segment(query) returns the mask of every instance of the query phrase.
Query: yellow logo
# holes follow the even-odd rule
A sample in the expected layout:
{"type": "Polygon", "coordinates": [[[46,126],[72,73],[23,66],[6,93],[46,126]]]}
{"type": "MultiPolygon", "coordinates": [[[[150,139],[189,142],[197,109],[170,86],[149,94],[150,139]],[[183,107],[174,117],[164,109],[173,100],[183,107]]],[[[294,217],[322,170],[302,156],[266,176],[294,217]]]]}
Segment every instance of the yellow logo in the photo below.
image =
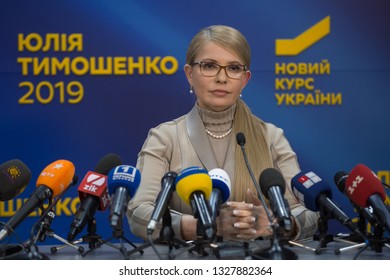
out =
{"type": "Polygon", "coordinates": [[[295,56],[299,54],[323,38],[330,33],[330,16],[328,16],[323,19],[293,39],[277,39],[275,46],[275,54],[278,56],[295,56]]]}
{"type": "Polygon", "coordinates": [[[8,167],[7,171],[10,178],[10,179],[15,180],[21,176],[21,172],[17,166],[13,165],[9,167],[8,167]]]}

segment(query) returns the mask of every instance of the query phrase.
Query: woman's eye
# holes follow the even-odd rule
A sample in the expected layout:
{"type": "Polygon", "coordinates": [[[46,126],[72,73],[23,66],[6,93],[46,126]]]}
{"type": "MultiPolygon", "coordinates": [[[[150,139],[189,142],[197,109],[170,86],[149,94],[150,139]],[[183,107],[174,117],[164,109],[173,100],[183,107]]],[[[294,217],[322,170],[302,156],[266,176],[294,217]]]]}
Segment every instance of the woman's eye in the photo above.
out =
{"type": "Polygon", "coordinates": [[[212,69],[216,68],[216,64],[214,63],[204,63],[203,66],[204,64],[204,68],[211,69],[212,69]]]}
{"type": "Polygon", "coordinates": [[[230,69],[230,70],[235,72],[240,71],[240,66],[238,65],[231,65],[227,68],[229,69],[230,69]]]}

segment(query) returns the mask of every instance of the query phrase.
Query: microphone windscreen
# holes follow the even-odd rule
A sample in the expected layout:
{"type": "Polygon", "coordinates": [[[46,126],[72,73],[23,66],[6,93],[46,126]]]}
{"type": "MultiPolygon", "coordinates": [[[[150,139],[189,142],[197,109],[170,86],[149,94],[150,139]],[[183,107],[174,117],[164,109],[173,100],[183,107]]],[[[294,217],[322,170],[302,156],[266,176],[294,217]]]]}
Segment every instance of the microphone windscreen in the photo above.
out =
{"type": "Polygon", "coordinates": [[[373,171],[363,164],[359,164],[353,168],[349,174],[346,183],[345,192],[352,202],[361,207],[368,207],[368,200],[371,195],[379,194],[384,202],[386,199],[386,194],[383,186],[381,182],[373,171]]]}
{"type": "Polygon", "coordinates": [[[141,175],[140,171],[136,168],[128,165],[119,165],[111,170],[108,175],[108,183],[107,187],[110,194],[114,194],[116,189],[119,187],[123,187],[127,189],[129,193],[130,197],[133,197],[137,190],[140,184],[141,179],[141,175]]]}
{"type": "Polygon", "coordinates": [[[345,181],[348,176],[348,174],[344,171],[338,171],[334,176],[334,182],[337,187],[338,188],[340,192],[344,193],[345,187],[345,181]]]}
{"type": "Polygon", "coordinates": [[[283,194],[285,193],[285,189],[286,189],[284,177],[282,175],[279,171],[273,168],[266,168],[261,174],[259,180],[260,187],[261,187],[262,194],[268,198],[268,192],[271,187],[275,186],[279,186],[283,194]]]}
{"type": "Polygon", "coordinates": [[[113,168],[122,164],[122,162],[121,158],[117,155],[113,153],[110,153],[101,158],[94,170],[94,172],[104,175],[107,175],[113,168]]]}
{"type": "Polygon", "coordinates": [[[40,174],[37,180],[36,185],[38,187],[43,185],[51,189],[53,193],[53,197],[54,197],[60,194],[72,183],[75,172],[75,168],[72,162],[65,160],[58,160],[46,166],[40,174]]]}
{"type": "Polygon", "coordinates": [[[32,175],[30,170],[21,160],[17,159],[13,159],[6,162],[0,165],[0,201],[5,201],[9,200],[13,198],[17,195],[23,192],[27,186],[30,180],[32,175]]]}
{"type": "Polygon", "coordinates": [[[292,178],[291,183],[292,189],[294,194],[301,203],[308,209],[316,212],[320,210],[317,204],[317,199],[319,195],[323,193],[327,195],[331,200],[332,196],[332,190],[329,184],[318,176],[318,175],[311,171],[309,172],[301,172],[296,175],[292,178]]]}
{"type": "Polygon", "coordinates": [[[203,192],[206,198],[209,199],[212,191],[212,182],[210,177],[207,171],[201,167],[193,166],[195,167],[190,167],[183,170],[179,174],[176,179],[176,192],[181,199],[188,204],[190,204],[190,200],[191,194],[197,191],[203,192]]]}
{"type": "Polygon", "coordinates": [[[237,144],[241,146],[245,145],[246,141],[245,136],[242,132],[240,132],[236,134],[236,138],[237,144]]]}
{"type": "Polygon", "coordinates": [[[230,178],[226,171],[222,169],[218,168],[216,168],[209,171],[209,175],[212,181],[212,189],[219,189],[222,194],[222,203],[223,203],[228,200],[230,196],[231,184],[230,178]]]}

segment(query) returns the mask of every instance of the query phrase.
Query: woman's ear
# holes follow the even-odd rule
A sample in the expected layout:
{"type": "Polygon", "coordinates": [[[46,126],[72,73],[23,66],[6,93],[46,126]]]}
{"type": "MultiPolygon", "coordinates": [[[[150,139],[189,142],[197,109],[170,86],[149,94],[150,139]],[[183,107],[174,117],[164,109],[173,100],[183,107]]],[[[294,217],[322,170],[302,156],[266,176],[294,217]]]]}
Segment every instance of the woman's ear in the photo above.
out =
{"type": "Polygon", "coordinates": [[[243,90],[249,81],[251,77],[251,73],[249,70],[245,72],[242,86],[242,88],[243,90]]]}
{"type": "Polygon", "coordinates": [[[191,87],[193,84],[193,76],[192,78],[193,71],[193,67],[192,67],[188,64],[187,63],[184,67],[184,71],[188,81],[190,84],[191,87]]]}

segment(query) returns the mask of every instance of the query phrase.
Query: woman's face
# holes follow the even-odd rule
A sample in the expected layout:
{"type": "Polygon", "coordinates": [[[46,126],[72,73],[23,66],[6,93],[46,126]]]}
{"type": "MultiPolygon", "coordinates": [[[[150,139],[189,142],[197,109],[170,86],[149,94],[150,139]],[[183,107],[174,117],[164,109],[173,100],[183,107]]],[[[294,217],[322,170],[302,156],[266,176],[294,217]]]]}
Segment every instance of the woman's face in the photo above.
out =
{"type": "MultiPolygon", "coordinates": [[[[193,88],[197,98],[197,102],[200,107],[206,109],[213,111],[222,111],[232,106],[240,96],[241,93],[249,80],[251,73],[247,71],[238,79],[233,79],[228,77],[224,69],[220,69],[219,73],[213,77],[207,77],[203,75],[200,70],[200,65],[196,64],[192,66],[186,64],[184,69],[188,80],[190,84],[193,88]]],[[[200,50],[197,57],[195,58],[195,62],[213,62],[222,66],[231,65],[243,65],[243,63],[235,53],[220,46],[213,42],[206,42],[200,50]]]]}

